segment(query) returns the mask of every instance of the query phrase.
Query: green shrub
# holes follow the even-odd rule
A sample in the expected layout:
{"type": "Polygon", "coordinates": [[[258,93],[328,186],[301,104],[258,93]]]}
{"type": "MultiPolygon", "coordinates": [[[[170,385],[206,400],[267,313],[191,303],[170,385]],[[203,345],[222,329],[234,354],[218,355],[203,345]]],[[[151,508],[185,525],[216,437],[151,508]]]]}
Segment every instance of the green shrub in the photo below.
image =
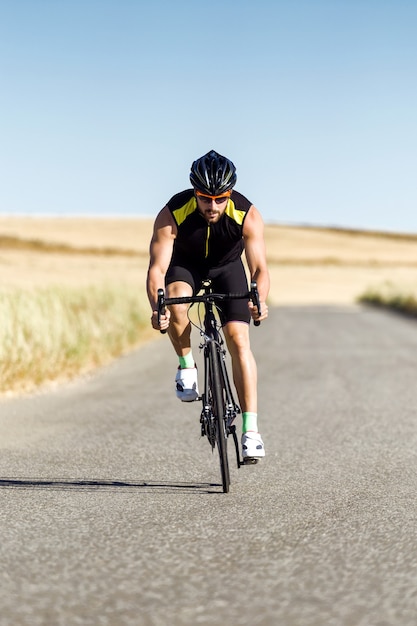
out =
{"type": "Polygon", "coordinates": [[[139,343],[149,332],[149,310],[145,293],[124,285],[105,285],[107,286],[75,289],[54,287],[31,291],[17,290],[0,294],[0,392],[21,389],[30,389],[46,381],[72,377],[106,363],[139,343]]]}
{"type": "Polygon", "coordinates": [[[411,291],[406,291],[388,282],[387,282],[377,287],[369,288],[366,292],[360,295],[357,300],[362,303],[383,307],[410,315],[417,315],[417,296],[411,291]]]}

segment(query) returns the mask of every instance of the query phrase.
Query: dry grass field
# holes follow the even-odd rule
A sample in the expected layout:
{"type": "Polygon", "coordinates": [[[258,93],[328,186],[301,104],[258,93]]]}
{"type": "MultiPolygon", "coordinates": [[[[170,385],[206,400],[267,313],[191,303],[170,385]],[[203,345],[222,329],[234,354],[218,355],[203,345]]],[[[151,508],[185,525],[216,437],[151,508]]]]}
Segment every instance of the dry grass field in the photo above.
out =
{"type": "MultiPolygon", "coordinates": [[[[146,274],[148,246],[152,230],[152,219],[62,218],[0,217],[0,287],[2,291],[18,287],[28,289],[51,285],[70,286],[77,287],[117,282],[133,285],[142,290],[146,274]]],[[[417,290],[417,236],[407,236],[302,227],[266,225],[266,238],[272,285],[270,299],[271,304],[352,304],[358,295],[370,287],[387,282],[417,290]]]]}
{"type": "MultiPolygon", "coordinates": [[[[156,335],[150,326],[145,284],[152,219],[50,218],[0,217],[0,394],[10,395],[73,377],[102,365],[156,335]]],[[[267,252],[271,276],[270,305],[351,305],[367,290],[375,304],[381,293],[388,293],[396,308],[417,308],[416,301],[408,296],[399,298],[396,292],[417,294],[417,237],[336,230],[266,225],[267,252]]]]}

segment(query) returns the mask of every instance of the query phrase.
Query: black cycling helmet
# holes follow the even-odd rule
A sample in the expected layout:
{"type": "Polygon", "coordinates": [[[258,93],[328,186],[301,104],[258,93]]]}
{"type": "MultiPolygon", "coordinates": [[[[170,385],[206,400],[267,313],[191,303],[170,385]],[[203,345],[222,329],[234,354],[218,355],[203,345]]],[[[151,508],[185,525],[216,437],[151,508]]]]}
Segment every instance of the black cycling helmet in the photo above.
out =
{"type": "Polygon", "coordinates": [[[230,160],[212,150],[192,163],[191,167],[190,180],[193,187],[204,194],[213,195],[218,195],[226,192],[232,189],[236,183],[237,178],[235,166],[230,160]]]}

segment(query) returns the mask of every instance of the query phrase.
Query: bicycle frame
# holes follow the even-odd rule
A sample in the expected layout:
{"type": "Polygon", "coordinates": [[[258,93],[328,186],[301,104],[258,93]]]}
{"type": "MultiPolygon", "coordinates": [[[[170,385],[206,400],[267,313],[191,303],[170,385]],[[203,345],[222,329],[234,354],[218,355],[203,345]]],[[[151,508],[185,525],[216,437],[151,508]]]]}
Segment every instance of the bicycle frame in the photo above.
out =
{"type": "Polygon", "coordinates": [[[226,365],[226,351],[224,348],[224,340],[219,327],[214,311],[214,299],[210,299],[211,291],[211,284],[209,280],[203,281],[202,286],[204,293],[207,297],[204,301],[205,310],[204,321],[204,332],[200,329],[203,340],[199,347],[204,350],[204,392],[201,397],[203,405],[200,421],[201,421],[202,435],[207,435],[213,449],[216,441],[204,430],[209,430],[208,424],[211,417],[211,405],[209,401],[210,376],[209,351],[208,342],[213,342],[216,346],[216,350],[218,355],[223,389],[224,393],[224,415],[226,436],[232,435],[234,440],[238,469],[242,463],[240,460],[239,448],[235,425],[233,423],[236,417],[240,412],[240,408],[235,401],[226,365]]]}
{"type": "MultiPolygon", "coordinates": [[[[224,492],[229,492],[230,478],[227,451],[227,440],[229,435],[233,435],[238,469],[242,464],[240,457],[236,429],[233,422],[240,410],[235,401],[226,366],[226,352],[220,324],[217,320],[214,309],[216,302],[234,299],[244,299],[251,300],[261,316],[259,297],[256,282],[251,282],[251,291],[239,294],[223,294],[213,293],[210,278],[202,282],[203,294],[193,296],[166,298],[162,289],[158,289],[158,322],[165,311],[165,305],[203,303],[205,308],[205,312],[203,324],[199,326],[202,339],[200,346],[204,351],[204,392],[200,398],[203,404],[200,419],[202,436],[207,436],[212,448],[218,447],[224,492]]],[[[254,324],[258,326],[260,322],[255,320],[254,324]]]]}

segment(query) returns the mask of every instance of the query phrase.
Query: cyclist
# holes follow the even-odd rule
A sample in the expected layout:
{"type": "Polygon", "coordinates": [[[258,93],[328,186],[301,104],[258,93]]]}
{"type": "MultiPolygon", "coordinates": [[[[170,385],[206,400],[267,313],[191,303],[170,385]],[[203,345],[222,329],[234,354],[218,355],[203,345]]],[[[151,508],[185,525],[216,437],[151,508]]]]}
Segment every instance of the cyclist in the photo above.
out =
{"type": "Polygon", "coordinates": [[[266,301],[269,290],[269,274],[267,266],[263,230],[263,221],[258,210],[246,197],[234,190],[237,178],[235,165],[227,158],[212,150],[192,163],[190,177],[192,187],[173,196],[156,217],[150,248],[150,262],[147,277],[147,290],[152,312],[151,322],[154,329],[167,330],[174,349],[179,359],[179,364],[175,379],[176,396],[184,402],[195,401],[198,395],[197,371],[191,347],[191,325],[187,315],[188,305],[176,305],[169,307],[158,325],[157,306],[157,290],[164,287],[168,298],[194,295],[204,278],[211,278],[214,291],[235,293],[248,291],[247,279],[241,256],[244,250],[251,279],[257,282],[261,308],[261,316],[251,302],[236,300],[222,303],[221,319],[227,346],[231,356],[233,377],[243,415],[242,432],[242,454],[244,459],[265,457],[264,445],[257,424],[257,366],[250,347],[249,324],[251,318],[261,321],[267,318],[268,312],[266,301]]]}

